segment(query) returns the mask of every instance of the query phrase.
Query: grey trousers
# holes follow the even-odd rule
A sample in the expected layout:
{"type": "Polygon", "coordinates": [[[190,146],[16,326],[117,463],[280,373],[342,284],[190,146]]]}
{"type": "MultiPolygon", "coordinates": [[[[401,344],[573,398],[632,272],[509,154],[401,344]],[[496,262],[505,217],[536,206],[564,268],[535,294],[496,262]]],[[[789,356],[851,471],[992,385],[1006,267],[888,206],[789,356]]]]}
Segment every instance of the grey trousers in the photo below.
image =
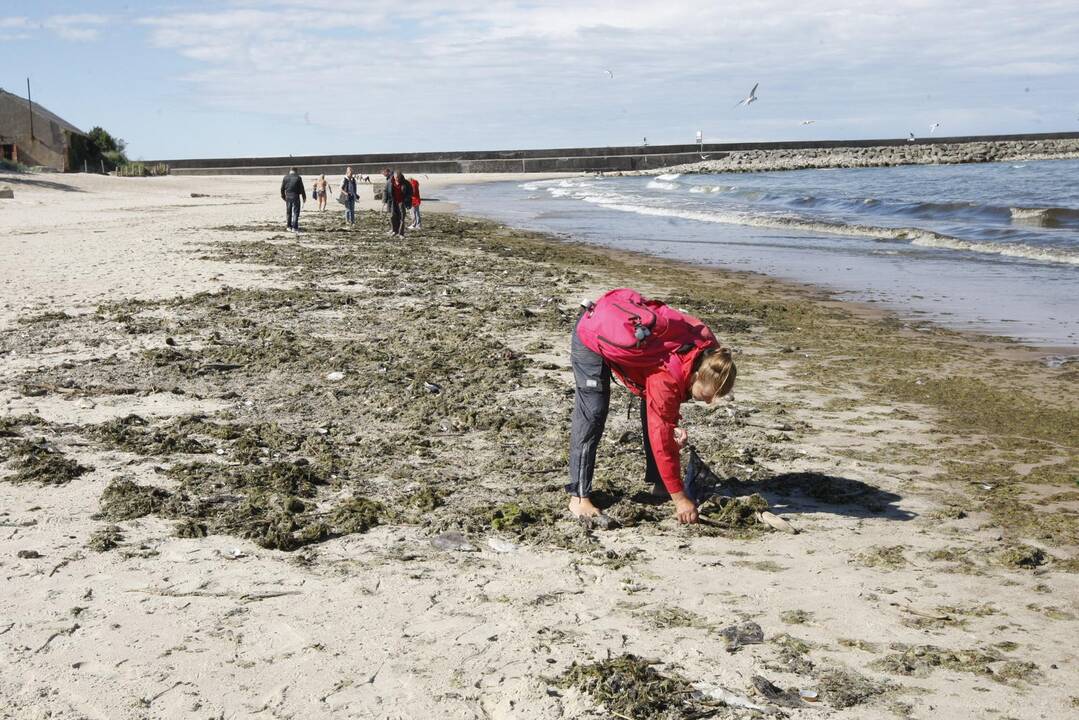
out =
{"type": "Polygon", "coordinates": [[[571,421],[569,460],[569,482],[566,486],[567,493],[579,497],[590,497],[598,445],[602,436],[609,410],[611,370],[602,357],[585,346],[579,338],[576,329],[572,332],[570,358],[575,381],[575,398],[571,421]]]}
{"type": "Polygon", "coordinates": [[[403,236],[405,231],[404,223],[404,219],[406,211],[404,203],[393,202],[391,209],[391,230],[394,234],[403,236]]]}
{"type": "MultiPolygon", "coordinates": [[[[569,461],[569,482],[566,486],[567,492],[578,497],[587,497],[591,494],[597,450],[602,436],[609,411],[611,375],[610,368],[602,357],[588,348],[580,341],[575,329],[572,334],[570,358],[575,380],[575,399],[571,422],[569,461]]],[[[646,461],[645,482],[654,484],[662,481],[653,456],[648,433],[647,402],[642,397],[640,404],[644,451],[646,461]]]]}

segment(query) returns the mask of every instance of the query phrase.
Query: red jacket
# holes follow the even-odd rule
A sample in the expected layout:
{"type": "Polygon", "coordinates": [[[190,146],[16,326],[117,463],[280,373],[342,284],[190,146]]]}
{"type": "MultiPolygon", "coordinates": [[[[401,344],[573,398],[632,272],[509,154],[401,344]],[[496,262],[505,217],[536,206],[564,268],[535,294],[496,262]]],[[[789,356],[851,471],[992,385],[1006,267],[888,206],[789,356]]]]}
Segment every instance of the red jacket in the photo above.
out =
{"type": "Polygon", "coordinates": [[[421,200],[419,190],[419,184],[417,179],[414,178],[409,180],[413,190],[412,195],[412,206],[416,207],[421,204],[421,200]]]}
{"type": "MultiPolygon", "coordinates": [[[[671,353],[662,358],[658,358],[648,367],[620,367],[607,360],[613,372],[632,393],[644,399],[647,407],[648,433],[653,456],[665,487],[672,494],[683,490],[681,475],[679,448],[674,439],[673,432],[681,418],[679,405],[690,399],[690,379],[697,356],[706,349],[719,346],[711,330],[695,317],[681,313],[693,331],[703,342],[682,355],[671,353]]],[[[603,356],[602,346],[593,334],[579,324],[578,335],[585,346],[603,356]]]]}

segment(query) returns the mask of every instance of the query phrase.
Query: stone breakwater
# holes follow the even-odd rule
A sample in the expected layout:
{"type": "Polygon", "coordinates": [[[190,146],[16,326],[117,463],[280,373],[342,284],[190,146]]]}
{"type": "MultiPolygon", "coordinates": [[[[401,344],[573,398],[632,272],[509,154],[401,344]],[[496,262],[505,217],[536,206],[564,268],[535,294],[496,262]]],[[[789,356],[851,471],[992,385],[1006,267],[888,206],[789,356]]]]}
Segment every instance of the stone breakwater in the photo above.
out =
{"type": "Polygon", "coordinates": [[[761,149],[734,151],[698,162],[668,167],[660,171],[644,171],[626,174],[690,173],[747,172],[831,168],[883,167],[920,164],[952,164],[994,162],[1023,162],[1052,159],[1079,159],[1079,138],[1020,141],[992,141],[953,143],[921,143],[916,141],[903,146],[842,147],[791,149],[761,149]]]}

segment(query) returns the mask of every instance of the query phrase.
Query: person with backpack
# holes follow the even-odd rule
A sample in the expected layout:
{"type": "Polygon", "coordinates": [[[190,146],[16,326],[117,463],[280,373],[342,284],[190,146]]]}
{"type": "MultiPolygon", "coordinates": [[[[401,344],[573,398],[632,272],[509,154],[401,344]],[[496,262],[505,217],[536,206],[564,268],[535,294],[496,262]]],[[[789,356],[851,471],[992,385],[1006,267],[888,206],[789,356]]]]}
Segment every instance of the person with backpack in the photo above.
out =
{"type": "Polygon", "coordinates": [[[729,349],[722,347],[709,328],[700,320],[656,300],[647,299],[635,290],[624,288],[611,290],[593,303],[583,303],[584,310],[572,334],[570,356],[576,387],[570,438],[569,473],[570,513],[583,519],[601,515],[590,499],[597,449],[604,430],[609,407],[612,372],[630,392],[639,397],[646,463],[646,481],[654,484],[654,492],[668,492],[674,503],[675,516],[682,523],[698,522],[697,507],[682,485],[679,450],[688,440],[688,433],[679,426],[681,403],[692,400],[708,403],[731,392],[737,372],[729,349]]]}
{"type": "Polygon", "coordinates": [[[421,225],[420,207],[421,201],[419,190],[419,184],[417,178],[413,178],[409,180],[412,190],[411,205],[412,219],[411,223],[407,229],[420,229],[421,225]]]}

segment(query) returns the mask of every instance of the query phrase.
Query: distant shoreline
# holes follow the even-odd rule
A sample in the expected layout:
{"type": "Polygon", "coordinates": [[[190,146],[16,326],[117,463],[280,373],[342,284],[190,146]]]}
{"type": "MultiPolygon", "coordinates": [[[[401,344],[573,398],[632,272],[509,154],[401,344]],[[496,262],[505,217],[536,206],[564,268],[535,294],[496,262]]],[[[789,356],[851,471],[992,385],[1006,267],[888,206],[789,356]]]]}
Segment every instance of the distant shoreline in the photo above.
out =
{"type": "Polygon", "coordinates": [[[727,158],[776,158],[776,163],[754,162],[752,170],[799,168],[790,158],[836,155],[848,164],[811,164],[804,167],[866,166],[869,160],[880,158],[879,165],[909,164],[904,158],[922,158],[910,162],[982,162],[1006,159],[1024,160],[1079,157],[1079,132],[951,137],[905,138],[754,143],[714,143],[647,146],[595,147],[492,151],[458,151],[411,153],[155,160],[146,162],[167,164],[174,175],[279,175],[295,165],[302,174],[340,173],[346,165],[361,174],[378,174],[385,166],[400,170],[407,175],[422,174],[501,173],[628,173],[655,172],[702,163],[727,158]]]}

